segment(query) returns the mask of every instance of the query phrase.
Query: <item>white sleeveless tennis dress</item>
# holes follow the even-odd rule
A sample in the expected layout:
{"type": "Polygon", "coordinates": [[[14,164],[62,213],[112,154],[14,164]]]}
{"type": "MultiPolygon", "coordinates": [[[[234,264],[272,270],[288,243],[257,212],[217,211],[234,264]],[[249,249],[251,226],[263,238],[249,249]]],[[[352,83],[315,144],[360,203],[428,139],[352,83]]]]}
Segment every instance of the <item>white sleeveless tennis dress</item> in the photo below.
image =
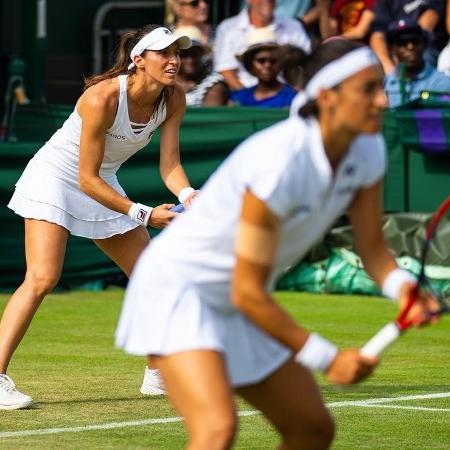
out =
{"type": "Polygon", "coordinates": [[[317,121],[293,117],[254,135],[239,146],[209,179],[188,211],[180,215],[141,254],[129,283],[116,335],[116,344],[131,354],[142,355],[150,354],[165,355],[187,350],[212,349],[223,353],[232,385],[237,386],[256,383],[269,375],[291,356],[292,352],[268,335],[234,307],[230,298],[230,283],[235,262],[235,241],[243,194],[247,187],[283,221],[278,251],[267,288],[270,292],[283,271],[300,260],[315,242],[319,240],[347,207],[360,188],[373,185],[383,176],[385,163],[384,143],[380,135],[362,135],[353,142],[337,170],[333,173],[324,149],[317,121]]]}
{"type": "MultiPolygon", "coordinates": [[[[73,235],[96,239],[100,239],[124,233],[139,226],[130,219],[127,215],[108,209],[81,191],[79,187],[79,149],[82,120],[75,108],[63,125],[35,155],[28,164],[16,185],[15,191],[8,205],[13,210],[22,217],[48,221],[64,227],[73,235]]],[[[125,197],[125,193],[119,183],[116,174],[122,163],[149,143],[154,132],[166,118],[166,106],[164,100],[150,121],[137,133],[133,130],[128,116],[127,95],[127,75],[122,75],[118,77],[120,87],[118,107],[113,125],[106,133],[104,158],[100,168],[100,175],[111,187],[125,197]]]]}

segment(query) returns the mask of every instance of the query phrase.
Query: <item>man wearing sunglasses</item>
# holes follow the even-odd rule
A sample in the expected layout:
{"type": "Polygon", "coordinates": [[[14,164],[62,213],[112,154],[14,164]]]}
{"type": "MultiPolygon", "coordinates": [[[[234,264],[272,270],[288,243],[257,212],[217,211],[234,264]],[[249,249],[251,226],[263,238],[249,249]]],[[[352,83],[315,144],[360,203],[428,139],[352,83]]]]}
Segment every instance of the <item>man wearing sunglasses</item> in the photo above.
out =
{"type": "Polygon", "coordinates": [[[278,44],[290,44],[300,48],[308,54],[312,48],[309,37],[300,22],[290,18],[275,17],[274,11],[276,6],[276,0],[246,0],[247,8],[242,10],[238,15],[227,19],[220,23],[217,29],[214,52],[214,70],[222,74],[230,90],[236,90],[255,85],[259,81],[251,75],[234,56],[243,52],[246,45],[246,36],[253,30],[259,28],[270,27],[275,33],[278,44]]]}
{"type": "Polygon", "coordinates": [[[415,22],[421,26],[423,30],[427,31],[430,37],[429,44],[424,55],[427,61],[436,67],[437,56],[439,52],[445,45],[447,40],[445,30],[445,0],[376,0],[375,5],[375,17],[371,26],[370,45],[382,64],[385,74],[389,74],[393,70],[395,63],[392,59],[388,46],[386,32],[389,26],[392,22],[401,20],[415,22]]]}
{"type": "Polygon", "coordinates": [[[424,51],[428,41],[427,36],[424,31],[417,23],[400,20],[391,24],[388,29],[386,36],[389,48],[391,52],[392,58],[397,64],[392,72],[387,75],[385,79],[385,89],[387,94],[390,107],[396,107],[419,98],[422,91],[450,92],[450,77],[438,71],[424,59],[424,51]]]}

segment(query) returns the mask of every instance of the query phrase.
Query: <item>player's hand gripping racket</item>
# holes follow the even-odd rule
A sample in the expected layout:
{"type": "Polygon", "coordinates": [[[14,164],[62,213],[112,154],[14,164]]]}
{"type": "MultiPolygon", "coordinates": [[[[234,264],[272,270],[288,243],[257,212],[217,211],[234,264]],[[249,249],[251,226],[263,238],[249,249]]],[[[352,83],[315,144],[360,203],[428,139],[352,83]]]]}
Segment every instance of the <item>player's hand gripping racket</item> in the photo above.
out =
{"type": "Polygon", "coordinates": [[[170,208],[170,211],[180,213],[185,211],[184,205],[181,203],[174,206],[175,207],[170,208]]]}
{"type": "MultiPolygon", "coordinates": [[[[438,315],[450,311],[450,301],[449,292],[441,294],[434,291],[431,286],[426,274],[426,266],[435,265],[440,258],[436,257],[440,249],[435,246],[434,238],[439,230],[446,223],[450,223],[450,196],[440,205],[427,227],[421,258],[421,267],[416,286],[410,291],[407,303],[396,319],[396,320],[387,324],[361,348],[360,353],[365,356],[378,356],[406,330],[413,325],[413,320],[407,316],[421,292],[425,295],[432,295],[439,303],[439,310],[431,314],[438,315]]],[[[446,234],[439,237],[444,243],[441,250],[450,254],[450,231],[446,234]]]]}

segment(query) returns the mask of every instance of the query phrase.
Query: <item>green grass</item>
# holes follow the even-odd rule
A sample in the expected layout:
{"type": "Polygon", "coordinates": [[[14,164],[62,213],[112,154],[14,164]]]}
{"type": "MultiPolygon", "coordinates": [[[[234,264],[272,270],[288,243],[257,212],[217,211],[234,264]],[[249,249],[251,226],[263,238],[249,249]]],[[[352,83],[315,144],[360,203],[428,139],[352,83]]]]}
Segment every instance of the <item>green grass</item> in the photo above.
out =
{"type": "MultiPolygon", "coordinates": [[[[71,449],[180,449],[186,444],[186,436],[181,422],[130,426],[111,429],[17,437],[2,437],[1,433],[36,429],[65,428],[172,417],[178,415],[165,398],[143,398],[139,392],[144,363],[143,359],[129,356],[114,348],[113,336],[123,294],[122,290],[109,290],[102,292],[75,292],[52,295],[44,302],[11,364],[9,373],[21,390],[32,395],[37,404],[33,409],[18,411],[0,411],[0,449],[66,448],[71,449]]],[[[450,449],[450,397],[445,398],[398,401],[372,408],[360,406],[332,407],[338,430],[333,449],[450,449]],[[389,409],[387,405],[400,406],[407,409],[389,409]],[[416,409],[412,407],[431,408],[435,410],[416,409]]],[[[326,403],[378,398],[450,392],[450,320],[444,319],[438,326],[410,332],[391,348],[373,377],[361,385],[344,390],[338,390],[319,379],[326,403]]],[[[310,329],[314,329],[343,346],[359,346],[395,313],[395,306],[386,301],[371,297],[322,296],[280,292],[277,297],[290,313],[310,329]]],[[[273,430],[261,416],[241,417],[236,449],[268,449],[276,447],[278,440],[273,430]]],[[[1,295],[0,310],[8,297],[1,295]]],[[[249,405],[239,402],[241,409],[249,409],[249,405]]]]}

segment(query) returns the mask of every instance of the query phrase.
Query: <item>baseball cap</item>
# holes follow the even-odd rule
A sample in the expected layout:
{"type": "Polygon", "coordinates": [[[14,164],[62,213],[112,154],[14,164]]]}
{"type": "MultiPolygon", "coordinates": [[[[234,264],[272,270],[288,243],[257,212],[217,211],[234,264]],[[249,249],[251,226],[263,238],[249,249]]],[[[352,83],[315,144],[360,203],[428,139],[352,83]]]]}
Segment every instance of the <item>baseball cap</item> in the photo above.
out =
{"type": "Polygon", "coordinates": [[[424,31],[418,23],[414,21],[402,19],[390,23],[386,32],[386,38],[389,43],[393,43],[400,38],[413,36],[414,37],[424,37],[424,31]]]}

